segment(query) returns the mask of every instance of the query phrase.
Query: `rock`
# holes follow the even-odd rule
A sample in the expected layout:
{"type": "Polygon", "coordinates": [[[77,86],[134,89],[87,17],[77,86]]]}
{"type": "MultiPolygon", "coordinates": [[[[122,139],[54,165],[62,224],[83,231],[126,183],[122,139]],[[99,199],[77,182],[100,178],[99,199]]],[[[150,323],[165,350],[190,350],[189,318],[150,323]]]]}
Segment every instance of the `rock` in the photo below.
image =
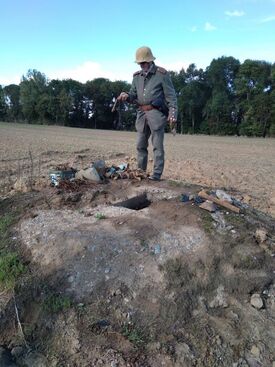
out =
{"type": "Polygon", "coordinates": [[[215,193],[218,198],[218,199],[226,201],[230,203],[232,203],[232,199],[231,196],[222,190],[216,190],[216,193],[215,193]]]}
{"type": "Polygon", "coordinates": [[[219,286],[217,289],[217,294],[215,298],[209,303],[209,307],[212,308],[227,308],[228,306],[227,298],[225,292],[224,293],[224,288],[223,286],[219,286]]]}
{"type": "Polygon", "coordinates": [[[264,305],[262,300],[260,296],[260,294],[253,294],[251,297],[250,304],[255,308],[259,310],[264,306],[262,305],[264,305]]]}
{"type": "Polygon", "coordinates": [[[236,366],[239,367],[249,367],[249,366],[246,361],[245,359],[241,358],[240,358],[237,363],[236,366]]]}
{"type": "Polygon", "coordinates": [[[100,177],[103,178],[105,173],[106,169],[105,161],[103,160],[99,160],[95,161],[93,165],[97,171],[100,177]]]}
{"type": "Polygon", "coordinates": [[[262,367],[262,363],[261,363],[257,360],[253,358],[248,358],[250,357],[246,358],[247,362],[249,367],[262,367]]]}
{"type": "Polygon", "coordinates": [[[255,358],[259,358],[260,354],[260,349],[255,345],[253,345],[250,352],[251,352],[251,353],[255,358]]]}
{"type": "Polygon", "coordinates": [[[266,241],[267,239],[267,231],[263,229],[257,229],[255,235],[256,241],[261,244],[262,243],[266,241]]]}
{"type": "Polygon", "coordinates": [[[244,195],[242,199],[242,202],[246,204],[249,204],[251,200],[251,197],[248,195],[244,195]]]}
{"type": "Polygon", "coordinates": [[[95,182],[102,182],[102,181],[95,167],[94,166],[87,168],[88,169],[78,171],[75,176],[76,179],[86,179],[95,182]]]}
{"type": "Polygon", "coordinates": [[[17,179],[13,187],[15,191],[20,192],[26,193],[27,192],[31,190],[30,183],[30,179],[26,177],[21,177],[17,179]]]}
{"type": "Polygon", "coordinates": [[[199,207],[206,210],[210,212],[215,212],[217,209],[216,205],[212,202],[207,200],[205,202],[199,205],[199,207]]]}

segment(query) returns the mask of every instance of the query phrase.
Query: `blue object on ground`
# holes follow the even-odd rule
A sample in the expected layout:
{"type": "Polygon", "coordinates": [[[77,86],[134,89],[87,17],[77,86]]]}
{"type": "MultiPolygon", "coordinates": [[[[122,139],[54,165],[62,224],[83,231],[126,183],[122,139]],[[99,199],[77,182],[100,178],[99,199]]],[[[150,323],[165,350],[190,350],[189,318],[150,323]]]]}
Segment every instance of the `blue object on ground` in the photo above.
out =
{"type": "Polygon", "coordinates": [[[182,194],[181,197],[181,202],[188,202],[189,200],[189,195],[185,194],[182,194]]]}
{"type": "Polygon", "coordinates": [[[200,204],[204,202],[204,200],[199,196],[195,196],[194,201],[196,204],[200,204]]]}
{"type": "Polygon", "coordinates": [[[160,254],[161,253],[161,249],[160,245],[156,245],[154,248],[154,254],[160,254]]]}

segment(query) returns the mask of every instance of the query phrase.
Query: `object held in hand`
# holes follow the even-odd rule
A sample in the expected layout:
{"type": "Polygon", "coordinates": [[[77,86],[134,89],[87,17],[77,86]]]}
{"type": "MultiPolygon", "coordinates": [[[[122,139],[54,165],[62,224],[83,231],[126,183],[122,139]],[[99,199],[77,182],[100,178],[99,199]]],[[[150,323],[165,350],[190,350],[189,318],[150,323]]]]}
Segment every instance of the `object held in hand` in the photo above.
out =
{"type": "Polygon", "coordinates": [[[176,119],[172,117],[170,117],[169,120],[170,129],[174,137],[176,134],[176,119]]]}
{"type": "Polygon", "coordinates": [[[112,108],[111,112],[115,112],[117,103],[118,101],[118,97],[115,101],[115,102],[112,108]]]}
{"type": "Polygon", "coordinates": [[[126,101],[129,96],[128,93],[122,92],[117,98],[118,101],[122,101],[120,100],[125,101],[126,101]]]}

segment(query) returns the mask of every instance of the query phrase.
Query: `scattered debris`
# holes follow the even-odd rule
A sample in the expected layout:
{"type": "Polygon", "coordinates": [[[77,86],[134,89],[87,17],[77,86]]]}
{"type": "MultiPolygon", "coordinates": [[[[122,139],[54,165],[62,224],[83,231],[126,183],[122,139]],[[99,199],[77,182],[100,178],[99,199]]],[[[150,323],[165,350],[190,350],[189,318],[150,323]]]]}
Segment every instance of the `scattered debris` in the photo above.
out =
{"type": "Polygon", "coordinates": [[[194,197],[194,203],[196,204],[200,204],[204,202],[204,201],[201,197],[197,195],[197,196],[194,197]]]}
{"type": "Polygon", "coordinates": [[[216,190],[215,195],[216,193],[217,198],[228,202],[231,203],[233,202],[232,197],[224,191],[222,190],[217,189],[219,190],[216,190]]]}
{"type": "Polygon", "coordinates": [[[182,194],[181,197],[181,201],[184,202],[188,202],[190,199],[189,195],[185,194],[182,194]]]}
{"type": "Polygon", "coordinates": [[[232,205],[226,201],[218,199],[211,195],[209,195],[203,190],[201,191],[200,191],[198,195],[200,196],[200,197],[213,202],[230,210],[234,212],[239,213],[240,211],[240,209],[232,205]]]}
{"type": "Polygon", "coordinates": [[[124,164],[126,165],[121,165],[117,167],[113,166],[108,169],[107,170],[105,176],[108,178],[116,180],[119,179],[135,179],[139,181],[148,177],[147,173],[140,169],[130,169],[129,164],[124,164]]]}
{"type": "Polygon", "coordinates": [[[205,201],[205,202],[199,205],[199,207],[208,211],[212,213],[216,211],[217,209],[216,205],[212,202],[208,200],[205,201]]]}
{"type": "Polygon", "coordinates": [[[102,181],[102,180],[98,172],[94,166],[89,167],[89,168],[78,171],[75,176],[77,180],[78,179],[86,179],[94,182],[101,183],[102,181]]]}
{"type": "Polygon", "coordinates": [[[54,186],[58,186],[60,181],[64,180],[68,180],[74,178],[75,176],[76,170],[71,168],[72,169],[68,169],[66,166],[65,169],[60,168],[60,166],[57,166],[56,170],[50,171],[49,175],[51,180],[51,184],[54,186]]]}
{"type": "Polygon", "coordinates": [[[161,246],[158,244],[154,246],[154,254],[156,255],[161,253],[161,246]]]}
{"type": "Polygon", "coordinates": [[[66,191],[71,192],[79,191],[81,187],[82,188],[87,188],[96,186],[95,185],[95,183],[90,181],[84,180],[74,179],[76,180],[64,180],[60,181],[58,185],[58,189],[62,190],[66,191]]]}
{"type": "Polygon", "coordinates": [[[214,226],[216,227],[217,231],[221,233],[225,233],[225,232],[233,229],[233,226],[227,224],[224,218],[224,214],[222,212],[218,211],[216,212],[211,214],[211,216],[214,220],[214,226]]]}
{"type": "Polygon", "coordinates": [[[148,174],[140,169],[131,169],[128,163],[123,163],[117,166],[106,167],[104,160],[97,160],[89,167],[78,171],[73,168],[69,169],[65,166],[57,166],[55,171],[49,171],[49,175],[51,182],[51,186],[60,186],[60,183],[64,181],[69,181],[80,180],[84,181],[86,180],[97,183],[103,183],[105,179],[134,179],[140,181],[144,179],[148,178],[148,174]],[[63,170],[60,168],[64,168],[63,170]]]}

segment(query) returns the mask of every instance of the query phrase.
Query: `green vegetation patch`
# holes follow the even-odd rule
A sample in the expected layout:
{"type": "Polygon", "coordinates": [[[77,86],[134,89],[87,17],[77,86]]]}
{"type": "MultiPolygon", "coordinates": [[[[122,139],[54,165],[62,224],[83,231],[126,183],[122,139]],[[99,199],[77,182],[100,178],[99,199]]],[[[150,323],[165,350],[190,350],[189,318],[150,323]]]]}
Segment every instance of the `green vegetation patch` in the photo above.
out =
{"type": "Polygon", "coordinates": [[[17,278],[25,271],[25,267],[19,259],[17,254],[12,252],[8,252],[10,253],[1,253],[0,256],[0,288],[9,289],[10,289],[14,288],[17,278]]]}
{"type": "Polygon", "coordinates": [[[44,302],[44,309],[49,312],[53,313],[57,313],[68,309],[72,307],[72,302],[69,297],[56,294],[50,294],[46,299],[44,302]]]}
{"type": "Polygon", "coordinates": [[[101,220],[102,219],[106,219],[106,216],[102,213],[96,213],[95,216],[95,218],[101,220]]]}
{"type": "Polygon", "coordinates": [[[126,325],[123,327],[122,334],[125,337],[135,346],[138,347],[142,347],[146,342],[146,338],[144,333],[142,330],[131,324],[132,325],[126,325]]]}
{"type": "Polygon", "coordinates": [[[203,211],[201,213],[201,217],[203,228],[208,234],[212,233],[214,227],[213,223],[214,221],[210,213],[203,211]]]}
{"type": "Polygon", "coordinates": [[[15,221],[15,217],[13,213],[9,213],[0,218],[0,233],[1,235],[5,235],[12,224],[14,224],[15,221]]]}

